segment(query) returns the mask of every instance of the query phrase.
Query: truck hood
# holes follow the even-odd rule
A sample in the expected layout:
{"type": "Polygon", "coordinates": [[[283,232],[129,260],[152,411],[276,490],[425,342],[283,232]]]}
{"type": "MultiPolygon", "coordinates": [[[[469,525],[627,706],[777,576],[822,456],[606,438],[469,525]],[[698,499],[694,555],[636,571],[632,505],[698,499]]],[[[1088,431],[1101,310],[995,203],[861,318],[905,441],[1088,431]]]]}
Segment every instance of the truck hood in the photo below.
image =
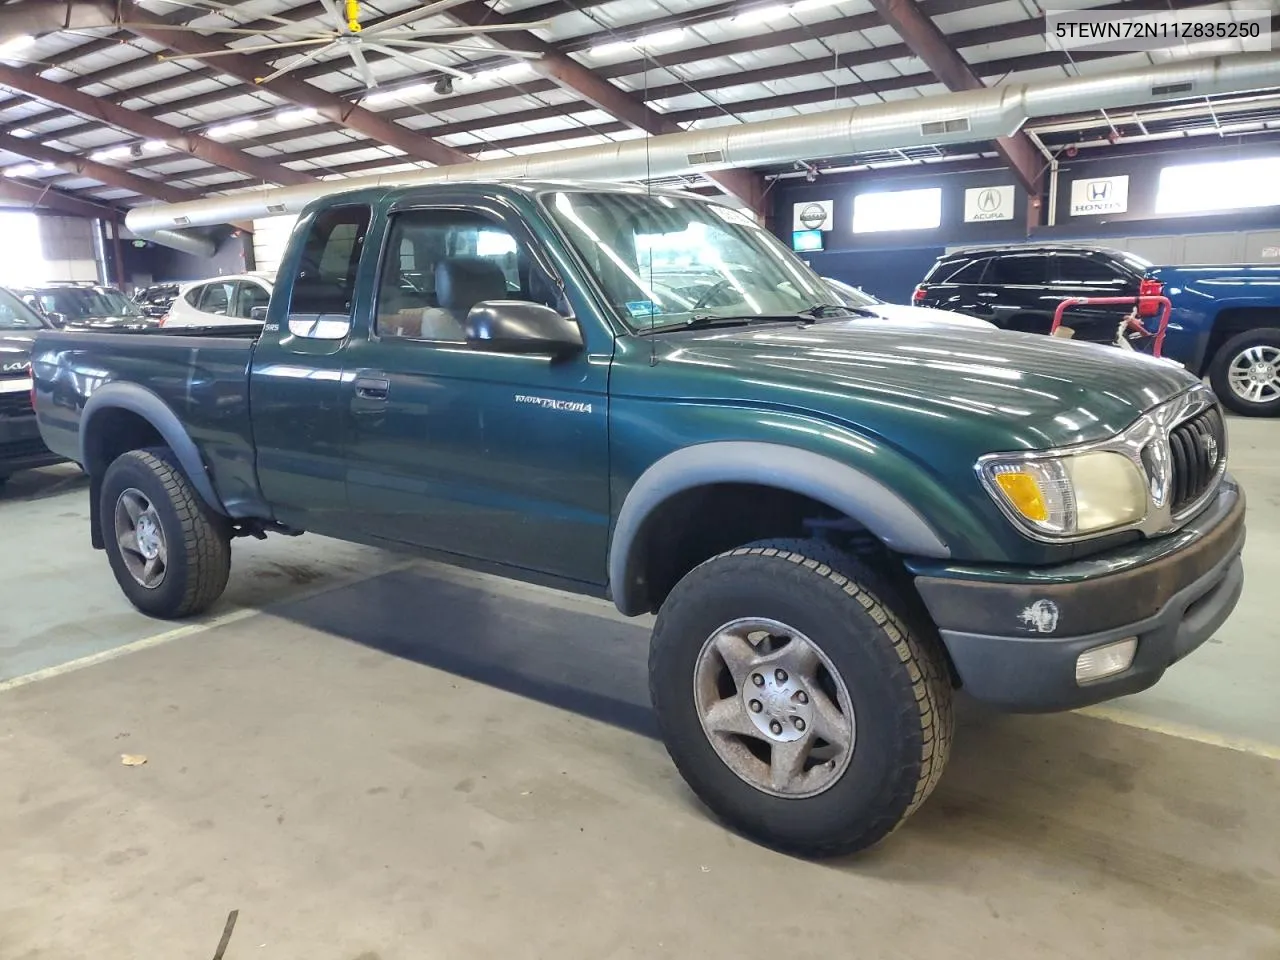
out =
{"type": "Polygon", "coordinates": [[[988,321],[953,312],[933,308],[885,303],[879,303],[857,308],[867,314],[902,324],[943,324],[984,329],[998,329],[994,324],[988,321]]]}
{"type": "Polygon", "coordinates": [[[1103,439],[1131,424],[1141,413],[1189,388],[1197,381],[1178,365],[1117,348],[1037,335],[945,325],[912,326],[856,319],[812,324],[723,329],[663,336],[665,359],[678,369],[691,364],[716,373],[707,385],[737,399],[813,410],[881,434],[896,445],[912,447],[942,441],[978,451],[1037,449],[1103,439]]]}

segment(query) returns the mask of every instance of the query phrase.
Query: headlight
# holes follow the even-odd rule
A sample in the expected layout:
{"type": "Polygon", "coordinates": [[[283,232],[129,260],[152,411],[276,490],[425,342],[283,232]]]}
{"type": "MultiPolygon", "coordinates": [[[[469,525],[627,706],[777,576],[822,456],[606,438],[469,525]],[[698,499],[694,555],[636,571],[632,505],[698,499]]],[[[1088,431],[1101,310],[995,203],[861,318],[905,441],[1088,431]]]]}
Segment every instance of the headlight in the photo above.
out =
{"type": "Polygon", "coordinates": [[[1107,451],[1093,451],[1070,455],[1038,459],[1025,459],[1014,456],[983,459],[980,469],[986,486],[993,497],[1016,520],[1035,533],[1054,538],[1067,538],[1099,532],[1140,522],[1145,518],[1148,500],[1146,483],[1136,464],[1123,454],[1107,451]]]}

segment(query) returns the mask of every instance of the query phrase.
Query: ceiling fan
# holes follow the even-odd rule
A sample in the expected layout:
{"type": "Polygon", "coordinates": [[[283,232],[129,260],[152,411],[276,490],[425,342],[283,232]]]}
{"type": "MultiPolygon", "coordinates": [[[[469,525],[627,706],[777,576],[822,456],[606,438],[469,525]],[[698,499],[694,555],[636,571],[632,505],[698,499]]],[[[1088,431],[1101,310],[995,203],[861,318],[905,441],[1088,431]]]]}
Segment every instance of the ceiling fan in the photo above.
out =
{"type": "MultiPolygon", "coordinates": [[[[414,22],[460,5],[468,0],[435,0],[369,25],[362,24],[360,0],[320,0],[333,26],[329,29],[299,23],[274,15],[260,15],[274,25],[261,29],[229,27],[170,25],[163,29],[203,33],[215,33],[262,37],[270,42],[197,55],[202,60],[218,56],[310,47],[309,51],[301,52],[266,76],[255,78],[258,84],[269,82],[333,51],[346,52],[367,89],[375,89],[379,84],[365,54],[372,51],[466,80],[471,75],[448,63],[423,55],[433,50],[464,54],[496,55],[500,51],[478,39],[485,34],[547,27],[549,20],[472,26],[434,27],[420,31],[411,27],[414,22]],[[458,35],[461,41],[443,41],[429,38],[458,35]],[[466,43],[465,38],[475,38],[476,42],[466,43]]],[[[159,0],[216,13],[231,19],[235,4],[204,0],[159,0]]],[[[537,59],[539,54],[503,49],[500,55],[518,59],[537,59]]],[[[161,60],[177,61],[198,58],[192,54],[160,55],[161,60]]]]}

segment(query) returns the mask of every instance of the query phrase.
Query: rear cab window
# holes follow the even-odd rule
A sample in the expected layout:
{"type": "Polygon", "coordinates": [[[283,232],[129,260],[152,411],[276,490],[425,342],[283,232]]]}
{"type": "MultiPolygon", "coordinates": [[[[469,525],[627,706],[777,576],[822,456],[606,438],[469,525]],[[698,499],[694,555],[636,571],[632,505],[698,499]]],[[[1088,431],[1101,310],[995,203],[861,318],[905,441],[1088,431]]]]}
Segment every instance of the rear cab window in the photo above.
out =
{"type": "Polygon", "coordinates": [[[342,339],[350,332],[358,269],[371,218],[370,206],[351,204],[320,210],[310,224],[299,262],[288,288],[290,298],[288,313],[289,332],[295,336],[319,339],[342,339]]]}

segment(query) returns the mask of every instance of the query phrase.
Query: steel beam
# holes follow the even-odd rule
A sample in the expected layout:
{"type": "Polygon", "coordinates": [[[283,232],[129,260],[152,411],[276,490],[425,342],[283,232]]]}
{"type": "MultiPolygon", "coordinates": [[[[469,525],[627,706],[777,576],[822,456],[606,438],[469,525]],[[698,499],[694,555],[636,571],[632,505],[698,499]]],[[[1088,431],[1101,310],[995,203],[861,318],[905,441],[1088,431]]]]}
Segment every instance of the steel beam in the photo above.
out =
{"type": "Polygon", "coordinates": [[[0,64],[0,84],[31,95],[46,102],[56,104],[78,114],[127,131],[143,138],[162,141],[174,148],[197,157],[217,166],[283,185],[292,185],[312,182],[315,178],[207,138],[192,134],[137,112],[125,109],[101,98],[88,95],[69,86],[40,77],[24,74],[11,66],[0,64]]]}
{"type": "Polygon", "coordinates": [[[19,206],[25,208],[45,209],[72,216],[114,220],[124,217],[124,210],[102,201],[93,201],[71,195],[55,188],[13,178],[4,178],[0,183],[0,206],[19,206]]]}
{"type": "Polygon", "coordinates": [[[51,164],[64,171],[95,180],[107,186],[128,190],[145,197],[171,203],[197,199],[199,194],[158,181],[144,178],[120,169],[46,146],[32,139],[17,138],[0,132],[0,149],[44,163],[51,164]]]}
{"type": "MultiPolygon", "coordinates": [[[[912,51],[949,90],[957,92],[986,87],[941,30],[915,0],[870,0],[877,13],[894,29],[912,51]]],[[[1026,134],[1021,132],[1010,137],[1000,137],[995,142],[997,151],[1021,184],[1032,197],[1038,197],[1041,191],[1044,165],[1042,158],[1026,134]]]]}
{"type": "MultiPolygon", "coordinates": [[[[650,108],[642,99],[622,90],[529,31],[504,31],[488,35],[490,40],[505,49],[537,54],[539,59],[527,61],[532,68],[561,87],[573,91],[590,103],[628,125],[652,135],[680,132],[682,128],[673,121],[650,108]]],[[[765,184],[761,178],[748,170],[732,169],[708,174],[725,192],[735,197],[757,214],[764,214],[765,184]]],[[[469,0],[447,10],[445,15],[465,26],[475,26],[513,23],[511,19],[495,12],[477,0],[469,0]]]]}
{"type": "MultiPolygon", "coordinates": [[[[297,105],[317,110],[325,119],[350,128],[379,143],[400,149],[413,158],[441,166],[468,160],[466,155],[386,119],[337,95],[287,75],[259,87],[297,105]]],[[[131,32],[176,51],[198,57],[215,53],[225,53],[227,48],[218,42],[194,33],[166,30],[163,23],[132,2],[128,2],[121,9],[131,32]]],[[[256,84],[258,78],[273,73],[273,67],[264,59],[246,54],[219,55],[213,62],[215,69],[251,85],[256,84]]]]}

